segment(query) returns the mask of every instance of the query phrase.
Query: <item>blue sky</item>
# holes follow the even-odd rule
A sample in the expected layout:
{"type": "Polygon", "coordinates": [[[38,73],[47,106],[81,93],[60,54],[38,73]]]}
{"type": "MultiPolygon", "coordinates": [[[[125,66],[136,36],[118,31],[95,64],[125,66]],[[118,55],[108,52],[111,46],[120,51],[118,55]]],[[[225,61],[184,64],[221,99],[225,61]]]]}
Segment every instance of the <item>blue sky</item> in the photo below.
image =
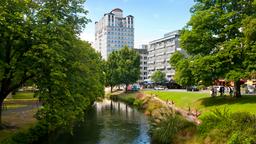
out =
{"type": "Polygon", "coordinates": [[[92,20],[92,22],[88,24],[81,36],[82,39],[92,42],[94,42],[94,22],[102,18],[104,14],[109,12],[115,8],[121,8],[124,12],[124,16],[131,15],[135,16],[135,47],[139,47],[142,44],[148,44],[148,42],[162,37],[165,33],[183,28],[186,24],[190,18],[191,14],[190,14],[189,10],[195,2],[192,0],[87,0],[85,4],[85,8],[89,11],[88,18],[92,20]]]}

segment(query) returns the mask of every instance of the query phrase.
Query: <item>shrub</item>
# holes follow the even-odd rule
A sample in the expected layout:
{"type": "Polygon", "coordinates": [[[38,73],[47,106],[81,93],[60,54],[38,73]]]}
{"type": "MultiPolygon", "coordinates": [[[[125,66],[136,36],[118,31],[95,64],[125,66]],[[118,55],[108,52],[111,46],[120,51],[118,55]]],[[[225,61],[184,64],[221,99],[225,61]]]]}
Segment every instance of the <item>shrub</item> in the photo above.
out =
{"type": "Polygon", "coordinates": [[[134,106],[140,109],[141,109],[143,105],[143,101],[139,99],[135,99],[133,103],[134,106]]]}
{"type": "Polygon", "coordinates": [[[44,124],[39,122],[33,127],[26,131],[18,132],[14,134],[14,135],[7,139],[2,142],[4,144],[31,144],[36,143],[42,139],[42,137],[47,136],[48,132],[47,129],[47,125],[44,124]]]}
{"type": "Polygon", "coordinates": [[[246,144],[255,143],[256,141],[256,135],[255,137],[256,131],[256,116],[249,113],[243,112],[230,113],[228,110],[224,109],[216,109],[209,114],[201,118],[203,122],[199,127],[198,129],[202,137],[209,139],[213,143],[217,143],[242,144],[246,144]]]}
{"type": "Polygon", "coordinates": [[[155,141],[157,143],[172,143],[175,137],[177,137],[178,132],[179,133],[183,133],[181,132],[187,129],[194,128],[195,128],[195,125],[192,123],[188,121],[179,115],[175,114],[173,114],[168,116],[164,119],[158,124],[151,128],[152,135],[153,141],[155,141]]]}

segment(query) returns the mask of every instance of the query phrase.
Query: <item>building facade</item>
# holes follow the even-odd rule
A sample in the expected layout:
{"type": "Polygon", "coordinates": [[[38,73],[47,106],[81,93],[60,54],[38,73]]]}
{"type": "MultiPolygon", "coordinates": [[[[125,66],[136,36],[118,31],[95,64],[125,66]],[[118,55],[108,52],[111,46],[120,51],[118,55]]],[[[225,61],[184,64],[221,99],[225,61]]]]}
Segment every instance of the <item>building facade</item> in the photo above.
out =
{"type": "Polygon", "coordinates": [[[169,61],[169,60],[171,56],[175,51],[180,50],[179,45],[179,31],[174,31],[172,32],[166,33],[163,38],[158,39],[150,42],[149,44],[148,53],[148,77],[150,80],[151,75],[156,71],[158,70],[163,72],[166,73],[166,79],[169,80],[173,79],[175,72],[174,68],[170,66],[169,61]]]}
{"type": "Polygon", "coordinates": [[[135,49],[140,55],[140,78],[138,82],[144,82],[147,78],[148,74],[147,70],[148,66],[147,64],[148,58],[148,53],[147,48],[148,50],[148,45],[142,45],[142,48],[135,49]]]}
{"type": "Polygon", "coordinates": [[[96,50],[99,51],[104,59],[107,59],[108,55],[113,51],[118,50],[126,45],[131,48],[135,47],[134,46],[134,17],[130,15],[123,17],[123,12],[121,9],[117,8],[113,9],[110,13],[106,13],[98,22],[95,22],[95,45],[94,45],[96,50]]]}

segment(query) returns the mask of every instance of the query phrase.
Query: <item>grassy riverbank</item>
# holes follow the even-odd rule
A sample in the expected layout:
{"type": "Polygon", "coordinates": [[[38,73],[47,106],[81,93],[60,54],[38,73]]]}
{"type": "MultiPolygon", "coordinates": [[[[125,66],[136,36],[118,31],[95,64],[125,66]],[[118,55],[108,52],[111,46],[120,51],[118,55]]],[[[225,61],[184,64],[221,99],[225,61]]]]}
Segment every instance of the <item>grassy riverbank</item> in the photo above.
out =
{"type": "Polygon", "coordinates": [[[135,93],[124,93],[117,95],[112,95],[112,98],[126,103],[137,108],[149,116],[149,121],[151,126],[150,131],[151,137],[154,143],[169,143],[171,142],[176,143],[185,143],[191,139],[194,135],[196,131],[196,125],[193,123],[188,121],[183,117],[181,115],[174,113],[176,112],[166,105],[165,101],[164,103],[148,95],[138,92],[135,93]]]}
{"type": "Polygon", "coordinates": [[[203,113],[211,111],[215,109],[222,109],[226,108],[230,110],[232,112],[248,112],[254,114],[256,114],[256,96],[250,95],[245,95],[238,99],[233,97],[227,96],[210,97],[210,93],[190,92],[182,92],[162,91],[143,91],[143,93],[151,95],[155,95],[161,99],[164,100],[174,101],[176,107],[178,107],[184,109],[189,109],[189,106],[191,110],[197,110],[203,113]]]}
{"type": "Polygon", "coordinates": [[[118,99],[124,102],[136,104],[135,101],[138,100],[142,101],[142,110],[150,116],[151,130],[152,138],[158,142],[156,143],[163,143],[190,144],[206,144],[245,143],[253,143],[256,141],[256,137],[254,134],[256,130],[252,128],[256,126],[256,116],[250,113],[255,113],[255,108],[251,107],[256,105],[256,96],[243,96],[242,98],[238,99],[230,97],[219,97],[211,98],[207,93],[189,92],[169,92],[149,91],[145,91],[142,93],[132,93],[117,95],[118,99]],[[186,106],[197,109],[204,113],[200,117],[202,123],[197,126],[189,122],[179,115],[168,114],[169,110],[163,107],[163,104],[153,101],[148,102],[149,99],[152,99],[152,97],[156,96],[164,100],[174,101],[176,106],[180,108],[186,109],[186,106]]]}

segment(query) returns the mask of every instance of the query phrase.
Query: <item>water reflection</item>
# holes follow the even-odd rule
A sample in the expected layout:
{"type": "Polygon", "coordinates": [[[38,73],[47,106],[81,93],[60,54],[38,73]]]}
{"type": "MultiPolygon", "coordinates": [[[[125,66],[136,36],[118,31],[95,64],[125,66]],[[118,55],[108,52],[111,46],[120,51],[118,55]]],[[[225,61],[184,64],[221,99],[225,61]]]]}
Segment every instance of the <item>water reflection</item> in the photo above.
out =
{"type": "Polygon", "coordinates": [[[150,144],[150,138],[148,134],[149,126],[147,122],[147,118],[143,114],[132,108],[124,104],[119,102],[115,102],[108,100],[103,100],[105,101],[95,103],[94,108],[91,112],[88,113],[86,121],[75,129],[73,137],[69,135],[61,136],[50,143],[57,144],[150,144]]]}

